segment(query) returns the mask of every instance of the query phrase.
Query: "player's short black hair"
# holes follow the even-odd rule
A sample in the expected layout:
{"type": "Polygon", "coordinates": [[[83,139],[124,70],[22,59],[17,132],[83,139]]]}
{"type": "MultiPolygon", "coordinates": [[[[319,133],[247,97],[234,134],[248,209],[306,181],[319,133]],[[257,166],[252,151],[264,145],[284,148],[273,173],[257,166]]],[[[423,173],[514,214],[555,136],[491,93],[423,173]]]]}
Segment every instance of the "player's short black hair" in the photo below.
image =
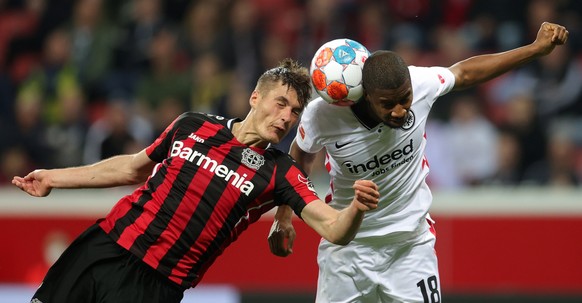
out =
{"type": "Polygon", "coordinates": [[[372,92],[377,89],[396,89],[405,83],[410,77],[409,71],[407,65],[400,55],[394,52],[385,50],[381,50],[375,52],[365,61],[362,74],[362,84],[367,93],[372,92]]]}
{"type": "Polygon", "coordinates": [[[308,69],[304,67],[296,61],[287,57],[279,63],[278,67],[273,68],[268,70],[262,74],[257,83],[257,89],[260,93],[265,89],[270,89],[271,85],[280,81],[285,85],[295,90],[297,94],[299,102],[302,108],[306,106],[311,96],[312,91],[311,86],[311,81],[308,69]]]}

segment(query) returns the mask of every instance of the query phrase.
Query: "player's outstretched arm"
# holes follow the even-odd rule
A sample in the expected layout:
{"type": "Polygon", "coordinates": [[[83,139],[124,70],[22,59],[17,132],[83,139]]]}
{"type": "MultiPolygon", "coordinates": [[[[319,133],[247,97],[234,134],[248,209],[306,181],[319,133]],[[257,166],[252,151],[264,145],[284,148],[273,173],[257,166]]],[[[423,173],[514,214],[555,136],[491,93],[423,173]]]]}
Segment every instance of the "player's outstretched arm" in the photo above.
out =
{"type": "Polygon", "coordinates": [[[348,244],[355,236],[361,224],[365,212],[377,208],[379,197],[378,187],[375,183],[369,180],[357,180],[353,186],[355,194],[351,204],[346,208],[340,211],[334,209],[321,200],[317,200],[310,203],[303,209],[301,216],[305,222],[327,240],[335,244],[342,245],[348,244]]]}
{"type": "MultiPolygon", "coordinates": [[[[296,233],[292,223],[293,211],[290,206],[282,204],[278,207],[268,237],[268,241],[270,250],[275,256],[285,257],[291,254],[293,245],[296,235],[296,233]]],[[[291,145],[289,154],[306,173],[310,174],[314,162],[317,154],[308,153],[300,149],[294,140],[291,145]]]]}
{"type": "Polygon", "coordinates": [[[455,76],[455,90],[463,89],[485,82],[522,65],[532,60],[551,53],[556,46],[566,43],[569,34],[565,27],[553,23],[545,22],[541,24],[535,41],[530,44],[504,52],[475,56],[459,62],[453,65],[449,68],[455,76]]]}
{"type": "Polygon", "coordinates": [[[99,162],[95,164],[77,167],[45,170],[36,170],[23,177],[15,176],[12,181],[13,184],[30,195],[40,197],[47,196],[53,188],[100,188],[136,184],[144,181],[151,172],[156,163],[149,159],[144,149],[141,152],[130,155],[122,155],[113,157],[99,162]]]}

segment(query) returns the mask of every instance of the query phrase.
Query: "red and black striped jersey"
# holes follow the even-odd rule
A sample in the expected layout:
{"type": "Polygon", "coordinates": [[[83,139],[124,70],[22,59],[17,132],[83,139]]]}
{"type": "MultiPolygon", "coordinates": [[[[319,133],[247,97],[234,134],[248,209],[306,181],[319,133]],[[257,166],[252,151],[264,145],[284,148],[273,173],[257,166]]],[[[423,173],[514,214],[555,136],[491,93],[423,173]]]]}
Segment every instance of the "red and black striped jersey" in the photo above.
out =
{"type": "Polygon", "coordinates": [[[100,225],[117,243],[137,256],[171,280],[186,288],[195,286],[209,267],[228,245],[232,243],[246,228],[263,214],[277,205],[284,204],[290,205],[299,217],[304,206],[318,198],[308,177],[287,154],[273,148],[262,149],[248,146],[238,141],[231,132],[232,124],[238,120],[205,114],[188,112],[177,118],[146,151],[151,160],[159,163],[143,186],[119,200],[100,225]]]}

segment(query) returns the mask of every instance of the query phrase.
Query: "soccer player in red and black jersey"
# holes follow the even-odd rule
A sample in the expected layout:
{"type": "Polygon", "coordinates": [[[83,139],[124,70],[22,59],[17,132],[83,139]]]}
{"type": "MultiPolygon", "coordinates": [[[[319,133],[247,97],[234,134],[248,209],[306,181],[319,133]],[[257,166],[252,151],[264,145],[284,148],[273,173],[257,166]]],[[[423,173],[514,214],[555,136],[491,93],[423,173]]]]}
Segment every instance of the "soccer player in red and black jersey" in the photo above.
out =
{"type": "Polygon", "coordinates": [[[310,96],[311,91],[308,70],[287,58],[277,67],[267,71],[260,77],[249,99],[251,109],[245,119],[229,119],[207,114],[187,112],[178,117],[153,144],[136,154],[115,156],[92,165],[70,168],[34,171],[24,177],[14,177],[12,183],[32,196],[47,196],[53,188],[99,188],[144,183],[131,194],[121,198],[108,215],[78,237],[51,268],[33,298],[33,302],[180,302],[185,289],[196,286],[208,268],[227,246],[263,214],[277,205],[286,204],[325,239],[338,244],[347,244],[357,232],[365,211],[376,208],[379,195],[375,184],[367,180],[355,181],[353,204],[341,211],[335,210],[319,199],[306,175],[288,155],[268,146],[282,140],[296,123],[310,96]]]}

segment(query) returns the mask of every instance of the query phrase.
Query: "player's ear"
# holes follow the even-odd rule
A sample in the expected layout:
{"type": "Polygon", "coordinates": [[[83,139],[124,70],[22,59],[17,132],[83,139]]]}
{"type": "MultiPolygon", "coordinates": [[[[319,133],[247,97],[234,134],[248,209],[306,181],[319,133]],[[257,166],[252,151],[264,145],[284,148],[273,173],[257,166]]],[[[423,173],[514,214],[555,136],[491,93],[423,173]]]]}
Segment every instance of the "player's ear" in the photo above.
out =
{"type": "Polygon", "coordinates": [[[254,90],[251,94],[251,95],[249,99],[249,103],[251,107],[252,108],[253,108],[257,105],[260,98],[260,95],[258,91],[256,90],[254,90]]]}

